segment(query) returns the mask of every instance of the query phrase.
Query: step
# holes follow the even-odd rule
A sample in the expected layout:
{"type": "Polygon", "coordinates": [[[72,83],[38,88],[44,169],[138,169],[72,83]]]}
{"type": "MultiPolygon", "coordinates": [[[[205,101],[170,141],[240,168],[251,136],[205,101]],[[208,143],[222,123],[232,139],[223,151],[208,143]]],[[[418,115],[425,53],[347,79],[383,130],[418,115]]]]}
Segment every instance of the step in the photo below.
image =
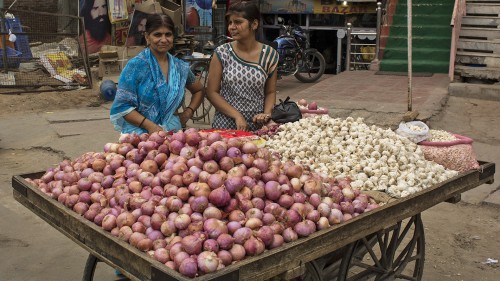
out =
{"type": "MultiPolygon", "coordinates": [[[[418,14],[437,15],[449,16],[451,18],[453,11],[454,5],[454,1],[451,3],[431,3],[430,4],[428,0],[426,4],[417,4],[413,3],[412,8],[412,13],[418,14]]],[[[403,4],[400,0],[396,9],[396,14],[406,14],[407,8],[406,0],[403,4]]]]}
{"type": "Polygon", "coordinates": [[[474,50],[475,51],[480,51],[496,53],[500,53],[500,40],[482,40],[468,39],[460,38],[458,42],[457,47],[459,49],[470,51],[474,50]]]}
{"type": "Polygon", "coordinates": [[[462,17],[462,27],[477,27],[494,28],[498,28],[500,24],[500,17],[492,17],[472,16],[466,16],[462,17]]]}
{"type": "MultiPolygon", "coordinates": [[[[436,25],[450,25],[451,20],[451,16],[449,17],[444,16],[439,14],[433,15],[412,13],[412,17],[413,25],[426,23],[430,22],[436,25]]],[[[397,14],[393,16],[393,20],[392,24],[395,25],[405,25],[406,27],[408,19],[406,13],[403,14],[397,14]]]]}
{"type": "Polygon", "coordinates": [[[500,29],[496,28],[497,29],[486,29],[482,28],[466,27],[462,27],[459,34],[460,37],[466,37],[470,39],[472,38],[479,39],[484,39],[489,40],[496,39],[500,39],[500,29]]]}
{"type": "MultiPolygon", "coordinates": [[[[412,36],[412,46],[415,48],[423,47],[423,48],[427,47],[432,46],[436,48],[450,48],[451,44],[451,37],[432,37],[430,34],[424,37],[420,36],[412,36]]],[[[396,47],[407,47],[407,41],[408,39],[406,35],[404,36],[389,36],[388,43],[386,44],[396,47]]]]}
{"type": "Polygon", "coordinates": [[[488,53],[469,52],[465,52],[459,51],[456,55],[455,62],[458,64],[463,64],[476,65],[492,67],[500,67],[500,54],[488,53]]]}
{"type": "Polygon", "coordinates": [[[500,80],[500,68],[496,67],[479,67],[463,65],[455,65],[455,74],[457,74],[461,76],[462,77],[472,77],[477,79],[496,80],[500,80]]]}
{"type": "MultiPolygon", "coordinates": [[[[415,60],[432,58],[438,61],[444,61],[449,62],[450,56],[450,49],[422,48],[413,48],[412,51],[413,59],[415,60]]],[[[384,53],[384,58],[389,59],[406,59],[408,55],[408,51],[407,48],[392,48],[388,47],[390,48],[385,48],[384,53]]]]}
{"type": "MultiPolygon", "coordinates": [[[[416,61],[414,60],[412,64],[412,72],[420,72],[443,73],[448,73],[449,69],[449,61],[445,62],[437,62],[433,60],[420,60],[416,61]]],[[[404,72],[408,71],[407,60],[391,60],[382,59],[380,66],[380,71],[387,71],[404,72]]]]}
{"type": "Polygon", "coordinates": [[[473,84],[469,83],[450,83],[448,89],[449,94],[452,96],[480,99],[496,101],[500,101],[500,85],[473,84]]]}
{"type": "MultiPolygon", "coordinates": [[[[413,25],[412,30],[412,36],[419,36],[424,37],[429,35],[436,36],[440,36],[447,37],[451,38],[451,34],[452,30],[450,26],[441,26],[437,25],[423,26],[419,26],[413,25]]],[[[406,35],[408,29],[406,25],[392,25],[389,36],[396,35],[406,35]]]]}
{"type": "Polygon", "coordinates": [[[500,15],[500,3],[472,3],[468,2],[466,6],[466,14],[469,15],[500,15]]]}

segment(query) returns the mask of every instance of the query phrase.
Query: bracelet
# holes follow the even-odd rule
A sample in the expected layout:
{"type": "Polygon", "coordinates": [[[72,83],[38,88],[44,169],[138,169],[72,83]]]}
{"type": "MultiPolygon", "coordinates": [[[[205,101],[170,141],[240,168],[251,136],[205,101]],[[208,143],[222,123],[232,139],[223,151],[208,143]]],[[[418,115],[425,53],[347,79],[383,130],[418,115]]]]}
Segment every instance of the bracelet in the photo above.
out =
{"type": "Polygon", "coordinates": [[[140,123],[138,126],[140,128],[142,128],[142,126],[146,119],[146,117],[144,117],[144,118],[140,123]]]}
{"type": "Polygon", "coordinates": [[[191,109],[194,115],[195,110],[192,108],[188,106],[188,107],[185,108],[187,109],[191,109]]]}

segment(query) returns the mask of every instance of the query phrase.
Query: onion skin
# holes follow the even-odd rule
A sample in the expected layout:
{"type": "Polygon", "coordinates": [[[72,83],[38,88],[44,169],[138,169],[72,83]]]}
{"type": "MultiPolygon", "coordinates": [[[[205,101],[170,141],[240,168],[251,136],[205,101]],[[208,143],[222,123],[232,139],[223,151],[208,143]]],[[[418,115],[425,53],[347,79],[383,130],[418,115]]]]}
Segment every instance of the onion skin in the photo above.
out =
{"type": "Polygon", "coordinates": [[[214,252],[209,251],[205,251],[201,253],[200,253],[197,258],[198,269],[205,273],[208,273],[216,271],[219,265],[219,260],[217,256],[214,252]]]}
{"type": "Polygon", "coordinates": [[[188,277],[193,278],[197,275],[198,269],[197,261],[192,258],[189,257],[189,258],[184,259],[179,266],[179,272],[184,275],[188,277]]]}

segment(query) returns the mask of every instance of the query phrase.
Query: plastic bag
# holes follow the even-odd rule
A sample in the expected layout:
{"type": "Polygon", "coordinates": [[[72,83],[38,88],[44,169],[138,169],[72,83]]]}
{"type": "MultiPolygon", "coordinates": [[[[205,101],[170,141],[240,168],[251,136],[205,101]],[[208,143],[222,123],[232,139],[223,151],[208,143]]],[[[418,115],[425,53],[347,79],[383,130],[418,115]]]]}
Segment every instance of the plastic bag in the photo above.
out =
{"type": "Polygon", "coordinates": [[[424,123],[420,121],[411,121],[409,122],[401,122],[399,125],[398,129],[395,131],[398,135],[406,137],[410,140],[415,143],[418,143],[425,140],[429,137],[429,127],[424,123]]]}
{"type": "Polygon", "coordinates": [[[290,101],[290,97],[287,97],[283,102],[280,98],[280,103],[274,107],[271,114],[271,118],[274,122],[279,123],[284,123],[299,121],[302,117],[301,111],[296,103],[292,101],[290,101]]]}
{"type": "Polygon", "coordinates": [[[418,144],[422,151],[426,160],[433,161],[445,167],[445,168],[461,172],[465,172],[471,170],[479,168],[479,164],[477,161],[475,153],[472,146],[473,140],[467,137],[455,134],[453,134],[457,139],[453,141],[439,142],[423,141],[418,144]]]}

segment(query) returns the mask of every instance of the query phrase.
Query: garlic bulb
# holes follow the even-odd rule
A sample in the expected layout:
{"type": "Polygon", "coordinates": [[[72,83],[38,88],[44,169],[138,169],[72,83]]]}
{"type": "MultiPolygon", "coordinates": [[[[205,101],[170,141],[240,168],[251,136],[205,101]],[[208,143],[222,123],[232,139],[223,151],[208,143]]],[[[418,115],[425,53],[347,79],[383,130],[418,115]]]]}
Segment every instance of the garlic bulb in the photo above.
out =
{"type": "Polygon", "coordinates": [[[404,197],[457,175],[456,171],[447,170],[437,163],[425,160],[423,153],[417,145],[406,138],[398,135],[390,129],[384,129],[374,125],[368,126],[361,117],[356,119],[349,117],[344,120],[337,118],[332,118],[326,115],[302,119],[296,122],[283,124],[279,129],[280,131],[269,139],[266,144],[271,151],[279,153],[285,161],[289,160],[309,166],[313,170],[331,177],[338,178],[350,177],[352,179],[351,186],[365,190],[382,190],[395,197],[404,197]]]}

